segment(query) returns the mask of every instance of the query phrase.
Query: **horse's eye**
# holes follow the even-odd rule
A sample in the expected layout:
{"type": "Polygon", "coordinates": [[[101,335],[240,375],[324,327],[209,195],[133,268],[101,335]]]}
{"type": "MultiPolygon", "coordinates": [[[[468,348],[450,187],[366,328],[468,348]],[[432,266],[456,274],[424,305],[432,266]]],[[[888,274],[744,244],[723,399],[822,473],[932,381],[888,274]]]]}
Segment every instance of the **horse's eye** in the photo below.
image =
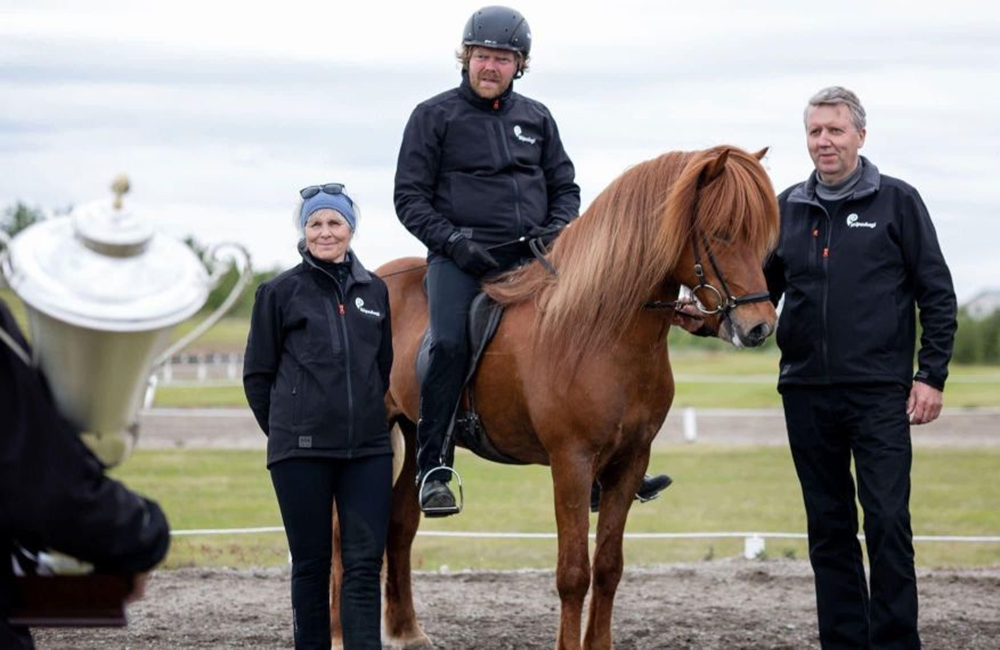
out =
{"type": "Polygon", "coordinates": [[[711,238],[712,240],[721,244],[724,246],[729,246],[732,242],[731,238],[725,236],[717,235],[712,235],[711,238]]]}

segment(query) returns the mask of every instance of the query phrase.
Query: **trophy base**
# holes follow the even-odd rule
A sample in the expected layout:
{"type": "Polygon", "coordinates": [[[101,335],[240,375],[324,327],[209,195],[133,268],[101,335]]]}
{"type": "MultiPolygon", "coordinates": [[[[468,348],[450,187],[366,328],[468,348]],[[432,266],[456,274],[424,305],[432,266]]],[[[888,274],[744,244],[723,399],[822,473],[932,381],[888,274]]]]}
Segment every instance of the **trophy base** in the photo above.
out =
{"type": "Polygon", "coordinates": [[[124,602],[132,587],[130,577],[110,574],[91,574],[80,576],[25,576],[15,578],[13,606],[9,612],[8,620],[11,624],[32,627],[121,627],[127,624],[124,602]]]}

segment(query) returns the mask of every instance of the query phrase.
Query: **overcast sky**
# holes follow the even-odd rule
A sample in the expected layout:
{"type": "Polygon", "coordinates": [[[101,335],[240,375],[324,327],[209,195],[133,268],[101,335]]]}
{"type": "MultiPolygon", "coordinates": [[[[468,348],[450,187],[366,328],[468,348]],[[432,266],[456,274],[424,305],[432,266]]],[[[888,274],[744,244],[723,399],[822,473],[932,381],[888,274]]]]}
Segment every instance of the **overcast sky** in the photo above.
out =
{"type": "MultiPolygon", "coordinates": [[[[291,214],[299,187],[336,180],[345,183],[363,210],[354,249],[370,269],[394,257],[425,252],[393,216],[392,185],[400,135],[415,104],[456,84],[460,76],[453,56],[466,20],[479,2],[275,2],[264,11],[252,3],[175,0],[167,2],[0,0],[0,207],[20,200],[49,211],[103,197],[113,175],[124,170],[132,179],[134,205],[172,236],[193,235],[205,243],[236,239],[249,247],[258,267],[289,266],[297,260],[291,214]]],[[[865,153],[882,171],[915,185],[929,207],[962,301],[985,288],[1000,288],[1000,127],[1000,12],[990,2],[680,2],[628,0],[597,3],[534,0],[513,5],[528,17],[534,39],[531,72],[514,87],[550,107],[575,165],[585,204],[628,166],[667,151],[730,143],[754,150],[771,146],[766,163],[777,191],[803,179],[812,168],[803,142],[802,109],[809,96],[824,85],[843,85],[858,92],[869,114],[865,153]]]]}

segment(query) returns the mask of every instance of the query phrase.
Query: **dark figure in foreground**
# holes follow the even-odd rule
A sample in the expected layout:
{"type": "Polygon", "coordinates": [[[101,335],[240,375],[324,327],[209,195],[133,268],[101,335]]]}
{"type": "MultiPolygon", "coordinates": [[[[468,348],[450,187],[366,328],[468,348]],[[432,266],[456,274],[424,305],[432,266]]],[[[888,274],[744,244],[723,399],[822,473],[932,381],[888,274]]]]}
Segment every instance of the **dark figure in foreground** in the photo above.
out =
{"type": "Polygon", "coordinates": [[[44,376],[31,362],[31,351],[6,305],[0,300],[0,458],[0,649],[35,648],[29,629],[8,624],[14,578],[11,557],[15,551],[49,549],[92,564],[97,572],[132,576],[132,601],[142,596],[147,573],[165,557],[169,544],[169,528],[164,514],[155,502],[142,498],[106,476],[100,463],[84,444],[73,426],[59,414],[44,376]]]}

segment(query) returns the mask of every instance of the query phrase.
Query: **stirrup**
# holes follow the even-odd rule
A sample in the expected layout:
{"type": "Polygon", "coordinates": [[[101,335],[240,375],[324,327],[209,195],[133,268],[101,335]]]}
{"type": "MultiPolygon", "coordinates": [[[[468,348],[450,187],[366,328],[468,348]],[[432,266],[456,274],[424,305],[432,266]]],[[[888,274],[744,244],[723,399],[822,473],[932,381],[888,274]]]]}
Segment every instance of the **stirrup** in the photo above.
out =
{"type": "Polygon", "coordinates": [[[457,480],[458,490],[458,498],[454,507],[440,507],[420,508],[425,515],[432,516],[447,516],[460,513],[464,507],[464,495],[462,479],[459,473],[454,469],[445,465],[441,465],[432,469],[425,474],[418,487],[417,497],[419,501],[428,478],[437,472],[443,471],[454,475],[457,480]]]}

